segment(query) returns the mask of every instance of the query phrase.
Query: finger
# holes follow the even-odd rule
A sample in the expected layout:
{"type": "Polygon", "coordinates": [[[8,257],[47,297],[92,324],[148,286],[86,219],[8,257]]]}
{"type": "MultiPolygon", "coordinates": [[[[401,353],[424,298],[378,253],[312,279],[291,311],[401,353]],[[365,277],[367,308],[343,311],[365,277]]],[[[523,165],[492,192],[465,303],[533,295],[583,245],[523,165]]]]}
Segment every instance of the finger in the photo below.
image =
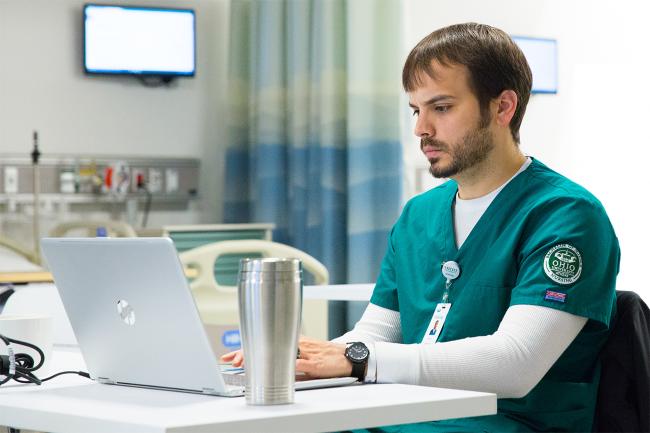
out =
{"type": "Polygon", "coordinates": [[[296,376],[295,381],[298,382],[313,380],[314,379],[307,375],[298,375],[300,376],[296,376]]]}
{"type": "Polygon", "coordinates": [[[295,380],[298,381],[302,381],[314,379],[312,377],[307,374],[296,369],[295,374],[295,380]]]}
{"type": "Polygon", "coordinates": [[[308,359],[310,358],[310,354],[308,349],[301,346],[298,347],[297,359],[308,359]]]}
{"type": "Polygon", "coordinates": [[[232,364],[235,367],[241,367],[243,366],[244,360],[243,353],[240,351],[239,350],[233,359],[232,364]]]}
{"type": "Polygon", "coordinates": [[[299,345],[301,346],[312,347],[321,343],[323,342],[321,340],[317,340],[309,337],[301,336],[299,340],[299,345]]]}
{"type": "Polygon", "coordinates": [[[229,362],[233,360],[233,359],[240,350],[236,350],[225,354],[220,357],[221,361],[225,362],[229,362]]]}
{"type": "Polygon", "coordinates": [[[296,372],[299,372],[307,374],[307,371],[304,369],[306,368],[305,366],[307,362],[308,361],[302,358],[300,358],[296,360],[296,364],[295,368],[296,372]]]}
{"type": "Polygon", "coordinates": [[[307,353],[314,353],[321,352],[328,343],[318,340],[311,339],[309,338],[305,338],[299,342],[299,347],[302,353],[303,351],[307,353]]]}

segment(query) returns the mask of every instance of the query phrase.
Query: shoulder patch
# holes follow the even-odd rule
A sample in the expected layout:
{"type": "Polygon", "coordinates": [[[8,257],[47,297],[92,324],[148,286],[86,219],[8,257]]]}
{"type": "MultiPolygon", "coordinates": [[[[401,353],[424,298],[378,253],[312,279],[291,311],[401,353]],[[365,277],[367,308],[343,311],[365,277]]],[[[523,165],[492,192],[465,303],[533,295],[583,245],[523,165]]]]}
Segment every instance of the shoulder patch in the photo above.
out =
{"type": "Polygon", "coordinates": [[[575,283],[580,277],[582,270],[582,260],[581,255],[578,249],[569,244],[558,244],[551,248],[544,257],[543,266],[546,275],[553,281],[559,284],[566,285],[575,283]]]}

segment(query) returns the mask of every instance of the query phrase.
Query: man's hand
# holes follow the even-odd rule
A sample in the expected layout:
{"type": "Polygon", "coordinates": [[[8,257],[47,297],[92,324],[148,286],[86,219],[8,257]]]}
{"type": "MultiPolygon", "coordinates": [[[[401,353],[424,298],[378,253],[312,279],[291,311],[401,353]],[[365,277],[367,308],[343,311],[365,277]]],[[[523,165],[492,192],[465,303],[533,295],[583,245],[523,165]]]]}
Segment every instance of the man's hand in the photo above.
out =
{"type": "MultiPolygon", "coordinates": [[[[296,372],[303,372],[306,376],[300,376],[300,380],[320,378],[341,377],[347,377],[351,375],[352,369],[352,364],[345,356],[346,345],[327,341],[316,340],[305,337],[301,337],[299,341],[299,346],[300,358],[296,360],[296,372]]],[[[230,352],[221,356],[221,362],[229,362],[235,367],[242,367],[245,362],[242,349],[230,352]]]]}
{"type": "Polygon", "coordinates": [[[239,350],[233,351],[225,354],[220,357],[221,361],[225,363],[231,362],[233,366],[238,368],[243,367],[244,359],[243,352],[240,348],[239,350]]]}
{"type": "Polygon", "coordinates": [[[305,379],[339,377],[346,377],[351,375],[352,369],[352,364],[345,356],[346,345],[342,344],[316,340],[304,337],[301,337],[299,343],[300,357],[296,362],[296,371],[305,373],[305,379]]]}

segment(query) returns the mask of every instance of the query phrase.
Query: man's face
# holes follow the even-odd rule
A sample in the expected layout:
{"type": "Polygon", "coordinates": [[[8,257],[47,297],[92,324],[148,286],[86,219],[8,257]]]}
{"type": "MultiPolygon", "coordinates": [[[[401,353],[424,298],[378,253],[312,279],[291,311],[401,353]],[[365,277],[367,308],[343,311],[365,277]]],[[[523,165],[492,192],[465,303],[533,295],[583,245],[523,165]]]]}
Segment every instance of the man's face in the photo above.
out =
{"type": "Polygon", "coordinates": [[[468,72],[466,67],[457,65],[448,67],[433,61],[436,80],[423,73],[421,77],[422,85],[408,94],[409,104],[417,117],[415,133],[421,140],[421,149],[431,165],[430,171],[434,177],[441,178],[453,177],[485,160],[494,147],[490,126],[490,118],[482,118],[478,100],[469,87],[468,72]]]}

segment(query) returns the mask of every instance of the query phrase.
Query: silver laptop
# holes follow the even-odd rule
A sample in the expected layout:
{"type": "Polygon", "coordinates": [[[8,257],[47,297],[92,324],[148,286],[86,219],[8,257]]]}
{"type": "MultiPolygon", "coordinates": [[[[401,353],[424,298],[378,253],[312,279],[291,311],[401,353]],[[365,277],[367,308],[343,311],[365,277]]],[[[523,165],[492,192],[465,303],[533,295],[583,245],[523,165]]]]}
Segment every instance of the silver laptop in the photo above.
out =
{"type": "MultiPolygon", "coordinates": [[[[202,323],[175,248],[169,238],[44,238],[41,242],[42,250],[53,276],[91,377],[101,383],[142,387],[226,396],[243,396],[243,386],[226,384],[202,323]]],[[[343,385],[353,382],[355,378],[338,378],[331,380],[296,382],[296,389],[343,385]]]]}

